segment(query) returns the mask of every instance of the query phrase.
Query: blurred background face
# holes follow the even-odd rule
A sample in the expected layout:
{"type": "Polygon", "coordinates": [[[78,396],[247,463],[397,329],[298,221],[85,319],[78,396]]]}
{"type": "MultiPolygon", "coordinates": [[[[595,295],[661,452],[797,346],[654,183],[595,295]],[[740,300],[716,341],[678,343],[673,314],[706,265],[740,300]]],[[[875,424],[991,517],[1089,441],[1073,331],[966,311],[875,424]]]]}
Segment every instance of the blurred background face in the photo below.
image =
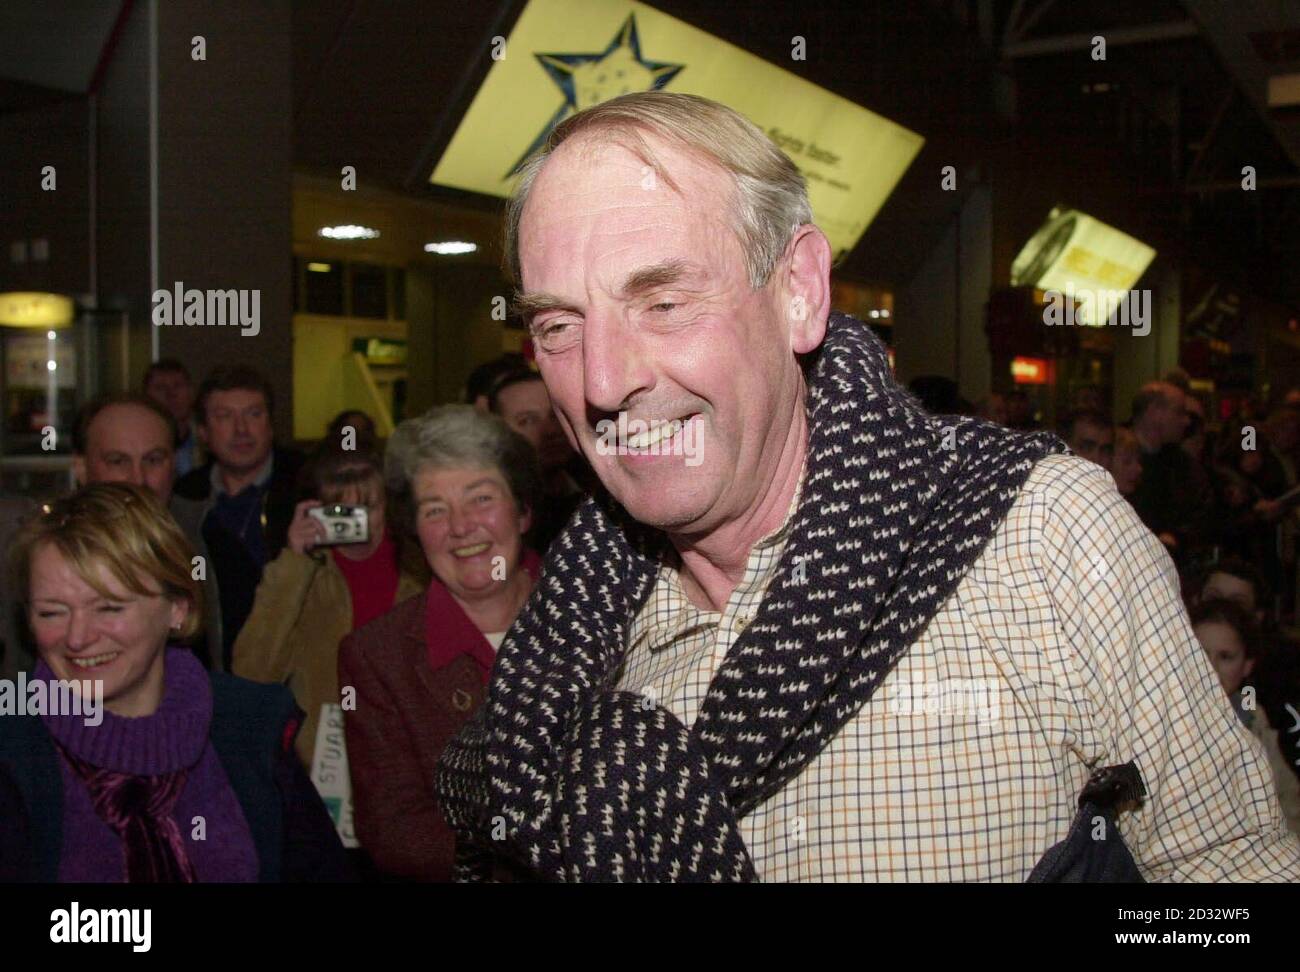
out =
{"type": "Polygon", "coordinates": [[[168,371],[154,373],[145,389],[146,394],[163,406],[182,428],[190,418],[193,403],[193,388],[188,378],[182,372],[168,371]]]}
{"type": "Polygon", "coordinates": [[[1159,427],[1162,442],[1166,444],[1175,444],[1181,442],[1187,430],[1188,418],[1184,403],[1184,394],[1175,387],[1166,391],[1158,408],[1159,427]]]}
{"type": "Polygon", "coordinates": [[[212,392],[207,398],[205,418],[202,433],[206,445],[220,464],[234,471],[246,473],[260,468],[271,453],[273,442],[271,418],[263,393],[250,389],[234,389],[212,392]]]}
{"type": "Polygon", "coordinates": [[[1195,626],[1194,631],[1199,642],[1209,658],[1226,693],[1232,695],[1238,691],[1253,668],[1253,662],[1246,657],[1245,650],[1234,628],[1222,622],[1208,621],[1195,626]]]}
{"type": "Polygon", "coordinates": [[[180,625],[187,615],[187,605],[172,602],[160,594],[147,598],[125,589],[106,567],[100,564],[95,577],[111,596],[106,597],[74,570],[54,545],[47,543],[36,546],[31,559],[29,622],[41,656],[57,678],[69,680],[86,679],[104,680],[104,706],[119,716],[149,715],[162,697],[164,650],[172,625],[180,625]]]}
{"type": "Polygon", "coordinates": [[[1113,453],[1110,471],[1116,483],[1117,491],[1122,495],[1126,496],[1130,495],[1136,490],[1142,470],[1140,459],[1136,449],[1128,448],[1120,448],[1113,453]]]}
{"type": "Polygon", "coordinates": [[[174,448],[169,428],[159,416],[138,404],[109,405],[98,413],[87,430],[86,455],[74,458],[74,473],[79,482],[85,485],[103,482],[126,482],[148,488],[166,505],[170,499],[174,478],[174,448]]]}
{"type": "Polygon", "coordinates": [[[1204,454],[1207,442],[1207,432],[1205,420],[1205,409],[1201,401],[1193,396],[1187,395],[1185,399],[1187,415],[1187,430],[1186,435],[1181,444],[1184,451],[1194,459],[1201,460],[1204,454]]]}
{"type": "Polygon", "coordinates": [[[520,567],[524,534],[531,524],[531,516],[521,513],[501,472],[495,468],[421,469],[413,479],[417,531],[423,552],[434,574],[459,600],[470,601],[491,596],[508,583],[520,567]]]}
{"type": "Polygon", "coordinates": [[[1097,425],[1091,422],[1079,421],[1074,423],[1071,439],[1069,444],[1076,454],[1108,470],[1111,464],[1114,433],[1110,427],[1097,425]]]}
{"type": "Polygon", "coordinates": [[[753,291],[728,213],[734,184],[726,173],[647,135],[651,150],[681,191],[668,187],[644,162],[616,143],[576,140],[562,144],[538,175],[520,224],[520,249],[523,296],[547,299],[531,319],[538,364],[567,435],[615,498],[639,521],[667,530],[704,534],[749,514],[774,479],[784,456],[802,386],[785,309],[773,283],[753,291]],[[639,453],[602,455],[597,445],[601,420],[616,421],[622,412],[630,422],[694,424],[659,443],[654,456],[646,443],[639,453]],[[688,467],[683,450],[691,434],[703,460],[688,467]]]}
{"type": "Polygon", "coordinates": [[[1245,579],[1221,572],[1213,572],[1206,580],[1201,593],[1202,600],[1221,599],[1232,601],[1251,614],[1255,614],[1257,609],[1255,594],[1252,584],[1245,579]]]}
{"type": "Polygon", "coordinates": [[[539,377],[536,381],[518,382],[503,389],[497,394],[497,403],[500,416],[511,428],[529,441],[537,452],[543,470],[549,471],[562,466],[572,457],[573,451],[555,415],[544,383],[539,377]]]}

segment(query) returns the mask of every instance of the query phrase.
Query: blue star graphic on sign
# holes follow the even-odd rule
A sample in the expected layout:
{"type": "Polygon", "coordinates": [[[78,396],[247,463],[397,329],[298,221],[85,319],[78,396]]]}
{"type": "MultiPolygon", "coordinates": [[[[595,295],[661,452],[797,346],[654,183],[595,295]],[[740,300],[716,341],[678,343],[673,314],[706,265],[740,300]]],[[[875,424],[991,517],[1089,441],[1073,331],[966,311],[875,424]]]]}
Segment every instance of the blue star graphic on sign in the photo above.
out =
{"type": "Polygon", "coordinates": [[[603,52],[595,53],[550,53],[534,55],[564,95],[564,101],[546,125],[503,178],[513,176],[525,160],[539,147],[555,126],[570,114],[620,95],[640,91],[662,90],[686,65],[644,60],[642,55],[635,17],[632,13],[603,52]]]}

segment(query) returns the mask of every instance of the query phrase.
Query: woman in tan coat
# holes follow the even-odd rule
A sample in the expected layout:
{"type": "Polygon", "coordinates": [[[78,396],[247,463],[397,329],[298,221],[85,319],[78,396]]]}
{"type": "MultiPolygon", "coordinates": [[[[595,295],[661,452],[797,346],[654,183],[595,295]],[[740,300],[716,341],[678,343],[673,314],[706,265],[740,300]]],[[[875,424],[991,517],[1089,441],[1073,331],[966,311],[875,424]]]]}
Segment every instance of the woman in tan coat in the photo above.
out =
{"type": "Polygon", "coordinates": [[[336,674],[339,643],[346,635],[424,589],[428,576],[400,569],[395,542],[385,523],[386,504],[381,458],[373,452],[330,449],[314,462],[310,473],[312,498],[298,504],[288,535],[287,547],[264,571],[251,614],[234,644],[234,674],[256,681],[287,684],[307,716],[296,743],[297,753],[310,774],[312,769],[323,706],[345,706],[336,674]],[[334,503],[367,508],[370,538],[364,543],[326,546],[323,526],[308,513],[312,508],[334,503]]]}

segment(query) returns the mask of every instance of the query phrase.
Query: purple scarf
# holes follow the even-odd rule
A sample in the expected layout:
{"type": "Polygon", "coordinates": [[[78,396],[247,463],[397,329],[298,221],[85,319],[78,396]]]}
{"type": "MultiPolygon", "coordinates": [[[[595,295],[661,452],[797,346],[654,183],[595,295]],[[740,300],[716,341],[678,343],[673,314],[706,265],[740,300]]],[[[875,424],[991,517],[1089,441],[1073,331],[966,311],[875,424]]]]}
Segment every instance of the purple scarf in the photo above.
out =
{"type": "MultiPolygon", "coordinates": [[[[85,786],[95,813],[122,842],[127,882],[194,882],[197,876],[174,812],[192,769],[198,765],[207,745],[212,714],[212,697],[206,673],[190,652],[177,648],[166,649],[164,698],[155,714],[134,719],[104,712],[102,724],[89,727],[81,716],[44,714],[42,718],[66,763],[85,786]]],[[[39,662],[34,677],[47,680],[55,677],[44,661],[39,662]]]]}
{"type": "Polygon", "coordinates": [[[108,825],[124,844],[127,883],[195,883],[195,871],[186,851],[179,827],[172,817],[176,802],[187,779],[187,770],[148,776],[140,776],[97,768],[62,749],[62,754],[87,788],[97,815],[108,825]]]}

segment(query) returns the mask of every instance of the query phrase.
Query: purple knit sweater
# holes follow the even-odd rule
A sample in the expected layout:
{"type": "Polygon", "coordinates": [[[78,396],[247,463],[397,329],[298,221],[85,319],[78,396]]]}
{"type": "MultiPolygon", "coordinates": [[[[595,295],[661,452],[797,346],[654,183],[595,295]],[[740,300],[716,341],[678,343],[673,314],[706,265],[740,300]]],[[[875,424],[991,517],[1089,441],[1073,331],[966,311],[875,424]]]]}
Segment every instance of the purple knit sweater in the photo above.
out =
{"type": "MultiPolygon", "coordinates": [[[[199,882],[250,882],[258,880],[258,860],[250,829],[209,737],[213,706],[210,682],[203,667],[188,650],[170,646],[166,649],[164,698],[154,715],[136,718],[116,716],[105,709],[101,725],[88,727],[82,717],[73,715],[41,716],[57,744],[94,767],[146,776],[188,769],[188,778],[173,811],[199,882]]],[[[63,787],[63,842],[59,870],[60,882],[120,883],[126,878],[124,846],[110,827],[96,814],[88,790],[66,759],[60,758],[63,787]]],[[[42,660],[35,668],[35,678],[53,679],[53,673],[42,660]]]]}

